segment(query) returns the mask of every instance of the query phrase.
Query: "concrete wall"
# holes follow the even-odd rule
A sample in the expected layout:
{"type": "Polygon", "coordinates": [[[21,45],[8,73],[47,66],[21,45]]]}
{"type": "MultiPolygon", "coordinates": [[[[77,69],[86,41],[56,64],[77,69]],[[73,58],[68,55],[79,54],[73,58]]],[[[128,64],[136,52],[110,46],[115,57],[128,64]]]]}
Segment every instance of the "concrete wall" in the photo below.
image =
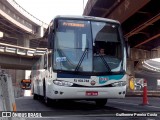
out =
{"type": "Polygon", "coordinates": [[[143,78],[147,80],[147,86],[148,90],[151,90],[155,91],[159,90],[159,88],[157,84],[157,79],[160,79],[160,74],[158,73],[151,73],[147,72],[143,71],[145,72],[141,71],[143,72],[136,72],[135,77],[138,78],[143,78]]]}
{"type": "Polygon", "coordinates": [[[22,79],[25,79],[25,70],[17,70],[9,69],[5,69],[5,72],[11,76],[13,85],[15,85],[15,83],[19,83],[22,79]]]}

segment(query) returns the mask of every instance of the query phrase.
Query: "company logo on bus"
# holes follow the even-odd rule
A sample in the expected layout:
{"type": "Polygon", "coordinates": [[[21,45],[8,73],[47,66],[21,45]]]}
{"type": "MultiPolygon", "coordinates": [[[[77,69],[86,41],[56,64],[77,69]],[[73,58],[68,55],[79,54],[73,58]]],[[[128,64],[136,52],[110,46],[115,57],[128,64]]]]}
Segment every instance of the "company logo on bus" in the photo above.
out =
{"type": "Polygon", "coordinates": [[[96,84],[96,83],[93,79],[90,83],[92,86],[96,84]]]}
{"type": "Polygon", "coordinates": [[[103,84],[107,82],[108,80],[108,78],[106,77],[99,77],[99,84],[103,84]]]}

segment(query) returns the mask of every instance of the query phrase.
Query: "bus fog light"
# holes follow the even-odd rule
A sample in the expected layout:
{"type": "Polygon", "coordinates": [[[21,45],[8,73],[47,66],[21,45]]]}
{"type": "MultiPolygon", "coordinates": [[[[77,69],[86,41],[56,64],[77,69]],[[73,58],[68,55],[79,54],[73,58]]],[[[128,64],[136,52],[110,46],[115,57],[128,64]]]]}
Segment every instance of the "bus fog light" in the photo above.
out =
{"type": "Polygon", "coordinates": [[[59,82],[59,86],[63,86],[63,83],[61,82],[59,82]]]}
{"type": "Polygon", "coordinates": [[[59,81],[53,81],[54,84],[58,85],[59,83],[59,81]]]}
{"type": "Polygon", "coordinates": [[[65,86],[69,87],[73,85],[73,83],[65,81],[55,80],[53,80],[53,83],[59,86],[65,86]]]}

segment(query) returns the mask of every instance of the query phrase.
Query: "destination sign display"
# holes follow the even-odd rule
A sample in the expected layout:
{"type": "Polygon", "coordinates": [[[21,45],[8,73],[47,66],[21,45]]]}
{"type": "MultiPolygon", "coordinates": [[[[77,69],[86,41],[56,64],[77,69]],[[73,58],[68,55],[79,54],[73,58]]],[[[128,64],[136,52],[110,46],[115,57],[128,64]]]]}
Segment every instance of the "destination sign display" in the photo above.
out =
{"type": "Polygon", "coordinates": [[[85,24],[81,23],[77,23],[69,22],[63,22],[63,26],[67,26],[76,27],[85,27],[85,24]]]}

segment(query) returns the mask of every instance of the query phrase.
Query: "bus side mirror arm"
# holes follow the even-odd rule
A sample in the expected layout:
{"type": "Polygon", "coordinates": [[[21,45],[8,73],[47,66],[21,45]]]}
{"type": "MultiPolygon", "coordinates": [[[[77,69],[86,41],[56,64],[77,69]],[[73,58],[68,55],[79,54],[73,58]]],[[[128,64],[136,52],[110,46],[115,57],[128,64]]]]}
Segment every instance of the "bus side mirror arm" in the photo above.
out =
{"type": "Polygon", "coordinates": [[[54,44],[53,40],[54,42],[54,31],[55,30],[51,31],[52,32],[48,34],[48,49],[53,49],[54,45],[53,42],[54,44]]]}

